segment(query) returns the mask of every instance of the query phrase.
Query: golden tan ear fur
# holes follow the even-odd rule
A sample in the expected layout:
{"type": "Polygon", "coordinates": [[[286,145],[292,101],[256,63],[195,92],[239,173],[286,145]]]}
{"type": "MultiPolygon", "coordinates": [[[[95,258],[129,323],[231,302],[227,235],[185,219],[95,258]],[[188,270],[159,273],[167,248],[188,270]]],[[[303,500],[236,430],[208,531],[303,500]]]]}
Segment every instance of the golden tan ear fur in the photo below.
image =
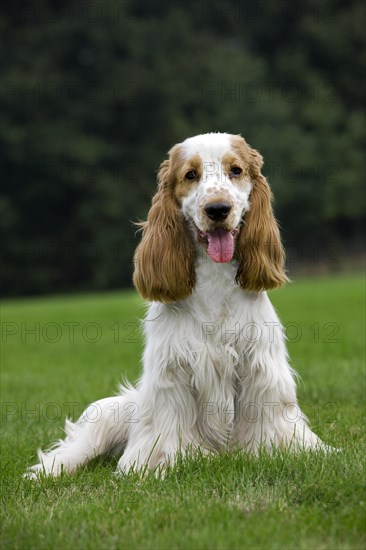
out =
{"type": "Polygon", "coordinates": [[[284,285],[287,279],[284,269],[284,262],[285,258],[284,251],[281,241],[279,229],[272,210],[272,194],[265,177],[260,173],[263,162],[261,155],[256,151],[249,148],[249,173],[253,186],[249,199],[250,209],[245,215],[236,246],[236,256],[239,262],[236,279],[241,288],[252,291],[260,291],[272,289],[284,285]]]}
{"type": "Polygon", "coordinates": [[[174,175],[170,160],[165,160],[160,167],[158,178],[158,190],[153,198],[147,221],[142,224],[142,239],[135,252],[133,281],[136,288],[143,297],[151,301],[172,302],[184,299],[192,292],[195,284],[195,272],[194,265],[195,251],[193,241],[178,205],[174,192],[174,175]]]}

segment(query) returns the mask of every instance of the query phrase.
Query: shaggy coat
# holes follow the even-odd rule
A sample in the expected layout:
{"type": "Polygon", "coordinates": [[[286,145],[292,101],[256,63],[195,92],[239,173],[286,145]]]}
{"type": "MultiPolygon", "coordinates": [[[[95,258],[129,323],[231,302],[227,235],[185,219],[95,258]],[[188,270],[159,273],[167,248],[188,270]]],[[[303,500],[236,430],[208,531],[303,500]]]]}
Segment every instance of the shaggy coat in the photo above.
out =
{"type": "Polygon", "coordinates": [[[136,386],[121,387],[118,395],[98,401],[89,406],[77,422],[66,421],[66,437],[46,452],[39,451],[39,463],[29,469],[26,475],[36,478],[40,472],[56,476],[63,470],[71,472],[96,456],[116,451],[119,455],[118,472],[128,472],[131,468],[163,470],[168,464],[173,465],[178,454],[197,449],[205,453],[238,446],[244,450],[256,452],[262,446],[270,450],[275,446],[296,449],[313,449],[323,445],[310,428],[297,403],[294,371],[289,365],[283,329],[265,290],[281,287],[287,280],[284,268],[284,253],[272,207],[272,193],[261,171],[263,161],[261,155],[250,147],[242,137],[219,133],[211,133],[190,138],[172,148],[167,159],[160,166],[157,192],[153,198],[147,221],[141,224],[142,238],[135,255],[134,285],[149,304],[143,327],[145,338],[142,375],[136,386]]]}

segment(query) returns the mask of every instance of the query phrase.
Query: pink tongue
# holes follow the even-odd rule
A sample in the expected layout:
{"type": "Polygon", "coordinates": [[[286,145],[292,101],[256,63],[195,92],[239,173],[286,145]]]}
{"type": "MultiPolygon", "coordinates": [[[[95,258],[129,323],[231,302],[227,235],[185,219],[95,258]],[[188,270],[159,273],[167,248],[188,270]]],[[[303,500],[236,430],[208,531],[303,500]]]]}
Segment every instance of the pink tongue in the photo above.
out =
{"type": "Polygon", "coordinates": [[[234,238],[231,232],[221,229],[217,229],[211,233],[207,233],[208,241],[208,254],[213,261],[219,263],[224,263],[228,262],[232,259],[234,251],[234,238]]]}

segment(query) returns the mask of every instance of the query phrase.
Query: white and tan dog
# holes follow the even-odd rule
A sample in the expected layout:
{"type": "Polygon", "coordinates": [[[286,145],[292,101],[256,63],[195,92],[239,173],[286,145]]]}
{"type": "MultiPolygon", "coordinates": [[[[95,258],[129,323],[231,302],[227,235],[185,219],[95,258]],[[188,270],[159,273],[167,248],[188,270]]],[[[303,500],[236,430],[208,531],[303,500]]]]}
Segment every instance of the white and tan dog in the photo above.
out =
{"type": "Polygon", "coordinates": [[[299,449],[312,449],[322,447],[320,440],[310,429],[297,403],[294,373],[289,365],[282,327],[265,291],[283,285],[287,280],[284,271],[284,256],[277,224],[272,211],[270,189],[261,172],[262,157],[240,137],[222,133],[211,133],[190,138],[172,148],[168,158],[160,167],[157,192],[153,199],[147,222],[142,224],[143,234],[135,256],[134,282],[137,289],[150,303],[143,326],[146,340],[143,358],[143,373],[136,387],[120,387],[120,395],[92,403],[76,423],[66,422],[66,438],[45,452],[39,451],[39,463],[29,469],[26,475],[36,478],[40,472],[56,476],[62,471],[71,472],[94,457],[115,451],[121,454],[117,471],[127,472],[132,468],[154,468],[173,464],[178,453],[197,448],[207,452],[234,446],[257,452],[260,446],[299,449]]]}

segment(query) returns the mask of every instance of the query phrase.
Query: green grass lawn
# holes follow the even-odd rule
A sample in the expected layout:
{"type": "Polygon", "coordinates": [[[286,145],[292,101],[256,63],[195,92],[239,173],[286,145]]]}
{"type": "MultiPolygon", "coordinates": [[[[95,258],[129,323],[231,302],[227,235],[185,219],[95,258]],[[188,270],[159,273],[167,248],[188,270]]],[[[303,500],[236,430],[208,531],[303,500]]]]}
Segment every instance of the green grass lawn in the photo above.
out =
{"type": "Polygon", "coordinates": [[[2,546],[7,548],[64,549],[104,548],[277,549],[365,549],[365,514],[364,469],[365,455],[364,411],[365,399],[364,354],[363,279],[356,276],[300,280],[270,295],[287,330],[292,363],[301,376],[299,400],[315,431],[328,443],[341,449],[339,453],[294,455],[278,452],[272,458],[264,454],[257,459],[239,452],[183,461],[162,480],[150,475],[143,481],[133,474],[122,478],[114,477],[115,461],[97,460],[73,476],[34,482],[21,478],[25,468],[36,461],[35,450],[62,436],[65,414],[76,418],[90,401],[114,394],[118,382],[125,376],[133,381],[138,377],[142,344],[137,321],[144,314],[144,306],[136,294],[126,292],[6,301],[2,308],[2,546]]]}

